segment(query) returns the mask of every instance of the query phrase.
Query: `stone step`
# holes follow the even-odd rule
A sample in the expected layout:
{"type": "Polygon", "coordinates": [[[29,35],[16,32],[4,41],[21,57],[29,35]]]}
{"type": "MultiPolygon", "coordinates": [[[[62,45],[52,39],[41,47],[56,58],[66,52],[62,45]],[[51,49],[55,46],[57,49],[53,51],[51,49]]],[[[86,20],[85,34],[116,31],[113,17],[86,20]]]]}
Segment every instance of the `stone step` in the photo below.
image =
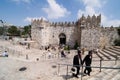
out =
{"type": "Polygon", "coordinates": [[[116,59],[116,55],[115,55],[111,52],[108,50],[104,49],[101,51],[103,51],[109,56],[110,56],[111,59],[116,59]]]}
{"type": "Polygon", "coordinates": [[[103,60],[107,58],[102,54],[101,53],[99,50],[98,54],[102,59],[103,60]]]}
{"type": "MultiPolygon", "coordinates": [[[[86,80],[109,80],[114,76],[119,73],[120,70],[107,69],[105,69],[105,70],[99,73],[88,79],[86,80]]],[[[120,67],[117,65],[113,66],[116,67],[120,67]]],[[[111,66],[112,68],[112,65],[111,66]]]]}
{"type": "Polygon", "coordinates": [[[112,46],[115,48],[120,49],[120,46],[112,46]]]}
{"type": "Polygon", "coordinates": [[[102,56],[103,54],[104,59],[107,60],[105,59],[110,60],[111,59],[110,56],[109,56],[104,52],[101,50],[99,52],[102,56]]]}
{"type": "Polygon", "coordinates": [[[112,78],[109,80],[120,80],[120,72],[119,70],[118,74],[117,74],[112,78]]]}
{"type": "Polygon", "coordinates": [[[119,70],[114,70],[109,73],[106,74],[108,75],[103,76],[103,78],[101,79],[109,80],[113,77],[118,74],[119,70]]]}
{"type": "Polygon", "coordinates": [[[120,79],[120,75],[118,70],[115,70],[111,72],[109,70],[109,73],[105,72],[100,72],[102,73],[97,74],[97,76],[93,76],[93,77],[86,80],[113,80],[114,78],[114,80],[120,79]],[[118,75],[119,73],[119,77],[118,75]],[[116,77],[114,77],[115,75],[116,77]],[[113,79],[111,79],[112,77],[113,79]],[[116,76],[116,75],[117,75],[118,76],[116,76]],[[116,78],[117,78],[118,79],[116,79],[116,78]]]}
{"type": "Polygon", "coordinates": [[[117,51],[113,49],[109,48],[105,49],[107,50],[114,54],[115,55],[116,55],[120,56],[120,51],[117,51]]]}
{"type": "Polygon", "coordinates": [[[100,58],[100,60],[101,60],[105,59],[101,56],[103,55],[101,55],[97,52],[98,53],[95,53],[98,58],[100,58]]]}
{"type": "Polygon", "coordinates": [[[88,75],[82,77],[82,80],[87,80],[93,77],[97,74],[99,74],[99,69],[95,70],[97,69],[93,70],[92,71],[89,77],[88,75]]]}
{"type": "Polygon", "coordinates": [[[120,48],[113,47],[109,47],[110,49],[120,52],[120,48]]]}

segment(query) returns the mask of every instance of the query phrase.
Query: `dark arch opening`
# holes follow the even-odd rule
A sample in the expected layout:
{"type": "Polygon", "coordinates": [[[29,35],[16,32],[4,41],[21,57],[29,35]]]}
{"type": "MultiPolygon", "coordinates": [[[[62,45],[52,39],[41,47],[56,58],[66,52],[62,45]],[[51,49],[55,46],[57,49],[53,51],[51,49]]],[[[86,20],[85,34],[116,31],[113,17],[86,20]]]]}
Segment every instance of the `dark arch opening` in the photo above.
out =
{"type": "Polygon", "coordinates": [[[59,36],[59,44],[61,45],[65,45],[66,43],[66,35],[63,33],[62,32],[59,36]]]}

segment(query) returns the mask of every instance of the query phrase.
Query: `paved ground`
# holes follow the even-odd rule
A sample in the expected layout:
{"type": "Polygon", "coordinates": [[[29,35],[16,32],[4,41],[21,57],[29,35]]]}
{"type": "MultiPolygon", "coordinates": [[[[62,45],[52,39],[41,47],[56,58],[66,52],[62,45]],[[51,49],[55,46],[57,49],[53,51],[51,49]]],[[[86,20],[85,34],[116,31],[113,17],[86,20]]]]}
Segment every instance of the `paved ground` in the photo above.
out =
{"type": "MultiPolygon", "coordinates": [[[[65,53],[67,54],[67,58],[60,58],[60,55],[58,59],[58,52],[56,52],[57,53],[56,57],[54,54],[53,58],[48,59],[48,55],[45,50],[31,49],[26,49],[25,46],[15,45],[14,45],[10,42],[8,42],[0,41],[0,46],[6,47],[10,47],[8,48],[4,48],[9,50],[8,52],[10,52],[9,55],[11,55],[7,58],[8,57],[0,57],[0,80],[65,80],[66,72],[67,67],[65,66],[60,66],[59,75],[58,74],[58,63],[65,64],[72,64],[72,60],[74,55],[75,55],[76,51],[71,51],[71,53],[69,54],[65,53]],[[19,71],[20,67],[21,69],[23,67],[25,67],[28,68],[24,71],[19,71]],[[26,59],[26,55],[28,55],[28,59],[26,59]],[[38,61],[35,59],[39,58],[39,60],[38,61]],[[14,49],[12,51],[10,50],[9,49],[14,49]],[[16,52],[19,51],[21,52],[16,52]]],[[[90,77],[88,76],[84,76],[86,77],[82,80],[86,80],[88,79],[94,75],[98,73],[99,73],[99,69],[93,69],[93,70],[90,77]]],[[[70,67],[68,67],[69,71],[68,76],[69,80],[78,80],[80,79],[72,78],[71,79],[70,67]]],[[[108,63],[104,62],[103,65],[106,66],[111,66],[115,63],[114,62],[110,62],[108,63]]],[[[91,65],[98,66],[99,66],[99,62],[93,62],[93,64],[91,65]]],[[[94,55],[93,54],[94,60],[98,60],[98,57],[97,57],[94,55]]],[[[87,52],[82,56],[84,57],[87,53],[87,52]]],[[[55,53],[55,52],[53,52],[51,53],[55,53]]],[[[1,51],[3,51],[2,49],[1,51]]]]}

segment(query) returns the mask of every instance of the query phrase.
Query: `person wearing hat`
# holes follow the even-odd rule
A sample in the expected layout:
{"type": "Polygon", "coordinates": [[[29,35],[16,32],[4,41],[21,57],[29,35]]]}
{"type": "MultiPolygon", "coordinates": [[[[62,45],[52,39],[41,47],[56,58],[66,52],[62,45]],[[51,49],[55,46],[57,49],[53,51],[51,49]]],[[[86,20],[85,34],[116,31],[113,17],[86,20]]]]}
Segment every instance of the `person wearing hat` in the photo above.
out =
{"type": "Polygon", "coordinates": [[[80,64],[82,64],[81,52],[80,49],[74,57],[73,60],[73,68],[74,66],[77,70],[75,74],[71,74],[74,76],[72,77],[77,77],[78,78],[80,68],[80,64]]]}
{"type": "Polygon", "coordinates": [[[84,64],[85,61],[86,68],[85,66],[84,73],[90,76],[90,72],[92,71],[91,67],[92,59],[92,50],[88,52],[88,56],[87,54],[83,60],[82,64],[84,64]],[[86,73],[86,71],[87,71],[87,72],[86,73]]]}

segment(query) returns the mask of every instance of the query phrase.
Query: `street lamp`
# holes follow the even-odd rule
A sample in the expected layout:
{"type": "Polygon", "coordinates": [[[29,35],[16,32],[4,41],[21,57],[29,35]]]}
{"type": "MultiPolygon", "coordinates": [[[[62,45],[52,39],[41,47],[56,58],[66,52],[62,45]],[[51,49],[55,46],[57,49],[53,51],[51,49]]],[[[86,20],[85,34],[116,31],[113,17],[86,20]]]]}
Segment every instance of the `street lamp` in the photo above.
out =
{"type": "Polygon", "coordinates": [[[82,28],[83,30],[85,26],[86,25],[82,24],[80,26],[80,49],[82,45],[81,46],[82,40],[82,28]]]}
{"type": "Polygon", "coordinates": [[[0,20],[1,23],[4,23],[2,22],[4,21],[0,20]]]}
{"type": "Polygon", "coordinates": [[[3,39],[5,39],[5,28],[4,23],[1,19],[0,22],[2,23],[3,31],[3,39]]]}

